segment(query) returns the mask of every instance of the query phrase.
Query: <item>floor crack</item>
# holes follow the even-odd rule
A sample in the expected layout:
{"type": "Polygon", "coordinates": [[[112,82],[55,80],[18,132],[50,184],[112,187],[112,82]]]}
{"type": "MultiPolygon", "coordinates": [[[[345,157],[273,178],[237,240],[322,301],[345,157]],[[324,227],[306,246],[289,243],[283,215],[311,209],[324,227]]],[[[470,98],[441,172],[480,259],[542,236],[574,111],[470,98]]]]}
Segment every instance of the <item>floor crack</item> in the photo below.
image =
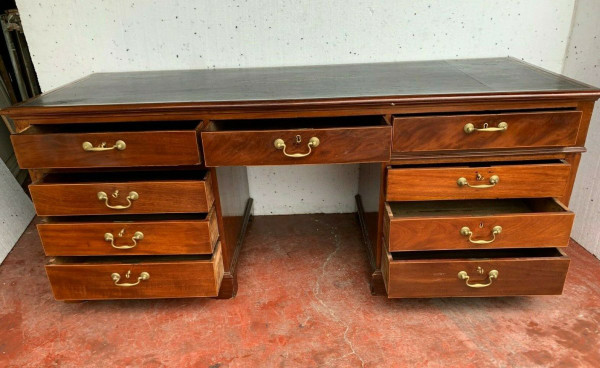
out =
{"type": "MultiPolygon", "coordinates": [[[[365,362],[361,356],[356,351],[352,342],[347,336],[350,328],[350,325],[344,322],[325,302],[320,296],[321,290],[320,281],[325,277],[326,269],[331,260],[341,248],[341,243],[338,236],[336,227],[328,224],[323,224],[331,228],[330,234],[332,235],[335,248],[328,256],[321,267],[321,273],[317,278],[313,292],[316,299],[319,303],[336,322],[345,327],[343,335],[344,342],[347,344],[351,351],[351,352],[330,360],[322,364],[322,366],[351,355],[357,356],[361,363],[361,367],[365,367],[365,362]]],[[[322,224],[322,222],[317,219],[315,221],[322,224]]]]}

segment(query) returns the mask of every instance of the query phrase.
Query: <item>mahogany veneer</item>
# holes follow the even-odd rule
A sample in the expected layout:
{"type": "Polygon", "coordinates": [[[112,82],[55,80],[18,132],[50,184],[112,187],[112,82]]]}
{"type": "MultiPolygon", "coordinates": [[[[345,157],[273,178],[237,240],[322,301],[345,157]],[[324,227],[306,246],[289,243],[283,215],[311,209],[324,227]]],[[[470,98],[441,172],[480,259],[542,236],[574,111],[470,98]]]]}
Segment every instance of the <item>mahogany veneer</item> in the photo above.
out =
{"type": "Polygon", "coordinates": [[[246,166],[349,163],[359,163],[357,210],[371,268],[371,292],[393,298],[561,294],[570,259],[559,249],[567,245],[574,214],[567,209],[595,102],[600,96],[599,89],[510,58],[273,68],[168,71],[95,74],[2,111],[21,167],[29,168],[33,183],[29,188],[38,214],[47,216],[38,228],[46,254],[55,256],[46,268],[55,297],[60,300],[210,296],[232,298],[237,290],[237,260],[252,210],[246,166]]]}

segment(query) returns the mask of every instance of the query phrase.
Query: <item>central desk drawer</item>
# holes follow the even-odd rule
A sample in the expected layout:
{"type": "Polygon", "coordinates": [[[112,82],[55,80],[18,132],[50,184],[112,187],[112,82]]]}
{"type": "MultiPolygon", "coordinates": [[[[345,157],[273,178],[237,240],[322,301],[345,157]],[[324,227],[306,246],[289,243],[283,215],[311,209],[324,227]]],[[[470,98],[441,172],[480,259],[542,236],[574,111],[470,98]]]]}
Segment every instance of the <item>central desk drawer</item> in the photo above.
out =
{"type": "Polygon", "coordinates": [[[570,173],[570,165],[564,161],[555,160],[543,162],[501,163],[474,164],[470,166],[460,164],[453,166],[423,166],[392,168],[388,170],[386,201],[392,201],[450,200],[459,199],[529,198],[554,197],[562,197],[565,193],[570,173]]]}
{"type": "Polygon", "coordinates": [[[457,251],[433,251],[393,253],[383,252],[382,271],[387,292],[389,298],[469,297],[509,296],[524,295],[558,295],[562,292],[570,260],[562,251],[556,248],[538,248],[534,249],[457,251]]]}
{"type": "Polygon", "coordinates": [[[391,153],[391,127],[382,116],[358,117],[346,118],[324,118],[212,121],[202,135],[204,158],[207,166],[312,164],[382,162],[389,161],[391,153]]]}
{"type": "Polygon", "coordinates": [[[123,257],[119,258],[109,257],[57,258],[45,267],[56,300],[128,299],[145,298],[213,297],[218,295],[224,271],[221,249],[219,242],[213,255],[203,256],[145,257],[123,257]]]}
{"type": "Polygon", "coordinates": [[[393,150],[397,152],[480,149],[543,147],[570,146],[575,145],[582,113],[578,111],[541,111],[537,112],[483,114],[449,115],[394,117],[393,122],[393,150]]]}
{"type": "Polygon", "coordinates": [[[66,168],[156,166],[200,165],[199,139],[198,134],[199,122],[177,122],[149,124],[123,123],[118,125],[104,124],[43,125],[31,126],[22,133],[10,136],[20,168],[66,168]]]}
{"type": "Polygon", "coordinates": [[[211,254],[217,242],[219,235],[216,215],[214,207],[209,214],[177,215],[134,216],[123,220],[118,217],[102,216],[91,219],[49,218],[37,225],[38,230],[46,255],[51,256],[82,256],[105,255],[165,255],[188,254],[211,254]]]}
{"type": "Polygon", "coordinates": [[[384,234],[388,248],[392,252],[402,251],[501,248],[568,247],[574,214],[554,199],[548,198],[535,199],[475,200],[451,201],[399,202],[387,203],[384,224],[384,234]]]}
{"type": "Polygon", "coordinates": [[[195,171],[191,172],[182,172],[172,171],[168,173],[160,172],[135,172],[93,173],[49,174],[41,180],[29,186],[36,212],[40,216],[98,215],[117,214],[208,213],[215,199],[211,189],[210,172],[195,171]]]}

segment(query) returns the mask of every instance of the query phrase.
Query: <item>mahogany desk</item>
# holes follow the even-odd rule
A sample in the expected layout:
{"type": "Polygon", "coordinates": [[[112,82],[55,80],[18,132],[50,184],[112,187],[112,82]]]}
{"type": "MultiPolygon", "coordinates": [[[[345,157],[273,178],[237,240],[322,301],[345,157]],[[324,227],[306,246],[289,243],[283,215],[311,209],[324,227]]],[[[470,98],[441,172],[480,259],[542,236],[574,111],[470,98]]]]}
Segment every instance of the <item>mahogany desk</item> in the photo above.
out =
{"type": "Polygon", "coordinates": [[[94,74],[1,112],[13,133],[12,140],[20,166],[29,169],[34,183],[29,187],[38,216],[44,217],[38,228],[45,253],[51,257],[46,269],[56,300],[189,297],[233,297],[236,292],[236,263],[252,207],[245,166],[360,163],[357,211],[372,268],[371,293],[399,297],[491,296],[561,294],[570,261],[561,248],[567,247],[574,215],[567,208],[595,101],[600,90],[513,59],[512,58],[249,69],[199,70],[94,74]]]}

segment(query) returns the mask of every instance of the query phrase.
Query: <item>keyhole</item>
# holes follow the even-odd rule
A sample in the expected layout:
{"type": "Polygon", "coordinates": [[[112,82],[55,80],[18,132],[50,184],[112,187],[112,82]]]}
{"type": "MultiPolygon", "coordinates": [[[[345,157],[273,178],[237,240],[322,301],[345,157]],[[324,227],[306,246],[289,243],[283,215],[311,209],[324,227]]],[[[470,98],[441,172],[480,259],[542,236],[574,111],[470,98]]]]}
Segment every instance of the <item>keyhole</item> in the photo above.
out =
{"type": "Polygon", "coordinates": [[[484,123],[483,126],[484,129],[487,129],[489,125],[488,123],[484,123]]]}
{"type": "Polygon", "coordinates": [[[485,178],[479,173],[476,173],[476,179],[477,181],[481,181],[485,178]]]}
{"type": "Polygon", "coordinates": [[[480,222],[479,227],[479,228],[483,228],[484,227],[484,223],[482,222],[480,222]]]}
{"type": "Polygon", "coordinates": [[[131,272],[132,271],[128,270],[125,276],[128,280],[130,277],[131,272]]]}
{"type": "Polygon", "coordinates": [[[122,228],[118,234],[119,237],[123,237],[125,230],[125,228],[123,228],[123,230],[122,228]]]}
{"type": "Polygon", "coordinates": [[[301,137],[300,135],[296,135],[295,140],[296,140],[296,144],[300,144],[301,142],[301,137]]]}
{"type": "Polygon", "coordinates": [[[112,195],[113,198],[117,198],[119,195],[119,190],[115,190],[113,194],[112,195]]]}
{"type": "Polygon", "coordinates": [[[485,272],[484,269],[479,266],[477,268],[477,273],[482,274],[485,272]]]}

